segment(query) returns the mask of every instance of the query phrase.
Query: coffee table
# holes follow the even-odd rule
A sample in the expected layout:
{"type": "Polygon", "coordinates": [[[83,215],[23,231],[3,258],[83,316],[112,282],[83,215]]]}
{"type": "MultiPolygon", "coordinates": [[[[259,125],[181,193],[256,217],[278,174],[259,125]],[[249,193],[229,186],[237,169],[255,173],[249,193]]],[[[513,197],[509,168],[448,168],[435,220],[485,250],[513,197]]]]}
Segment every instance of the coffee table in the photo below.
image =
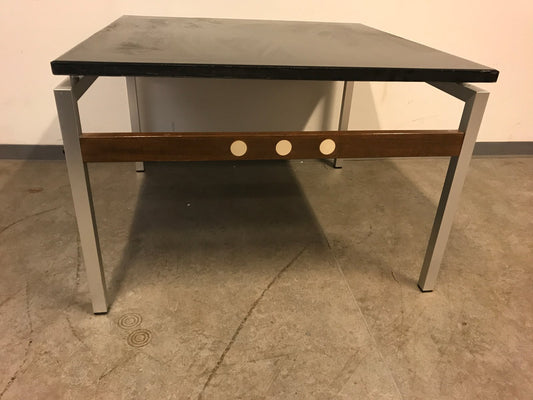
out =
{"type": "Polygon", "coordinates": [[[496,70],[360,24],[131,16],[123,16],[51,62],[53,74],[68,76],[54,91],[79,232],[94,313],[106,313],[109,308],[87,166],[88,162],[136,162],[137,170],[143,170],[143,161],[186,161],[333,158],[338,168],[343,158],[448,156],[450,160],[420,276],[418,286],[424,292],[433,291],[489,93],[468,83],[475,82],[495,82],[499,76],[496,70]],[[136,77],[176,77],[344,81],[338,131],[268,132],[140,132],[136,77]],[[356,81],[386,81],[425,82],[465,103],[458,130],[387,130],[369,131],[347,130],[354,85],[356,81]],[[126,76],[132,131],[117,133],[92,133],[82,132],[77,102],[99,76],[126,76]]]}

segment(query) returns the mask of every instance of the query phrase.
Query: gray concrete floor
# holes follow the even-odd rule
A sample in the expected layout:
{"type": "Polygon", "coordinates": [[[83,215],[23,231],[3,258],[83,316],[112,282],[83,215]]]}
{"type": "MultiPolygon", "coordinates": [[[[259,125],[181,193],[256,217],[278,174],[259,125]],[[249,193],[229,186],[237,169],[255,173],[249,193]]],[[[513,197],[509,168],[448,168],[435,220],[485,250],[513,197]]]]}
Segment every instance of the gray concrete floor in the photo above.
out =
{"type": "Polygon", "coordinates": [[[321,161],[173,164],[148,164],[145,174],[135,174],[133,164],[93,164],[90,168],[96,212],[112,305],[108,315],[92,315],[65,164],[59,161],[41,162],[0,161],[0,400],[15,399],[533,399],[533,158],[481,158],[473,160],[435,292],[421,294],[416,284],[447,163],[445,159],[367,160],[346,162],[343,170],[333,170],[321,161]]]}

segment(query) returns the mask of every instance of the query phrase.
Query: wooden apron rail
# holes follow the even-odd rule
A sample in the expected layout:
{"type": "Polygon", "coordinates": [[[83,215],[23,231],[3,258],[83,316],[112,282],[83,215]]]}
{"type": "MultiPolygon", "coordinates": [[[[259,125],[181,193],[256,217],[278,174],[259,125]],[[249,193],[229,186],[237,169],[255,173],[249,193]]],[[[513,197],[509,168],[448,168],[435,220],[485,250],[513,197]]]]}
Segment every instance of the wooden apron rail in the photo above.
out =
{"type": "Polygon", "coordinates": [[[349,130],[345,131],[260,132],[226,132],[198,133],[194,132],[92,133],[83,133],[80,138],[83,162],[165,161],[247,160],[282,159],[351,158],[397,157],[458,156],[462,145],[464,134],[456,130],[349,130]]]}

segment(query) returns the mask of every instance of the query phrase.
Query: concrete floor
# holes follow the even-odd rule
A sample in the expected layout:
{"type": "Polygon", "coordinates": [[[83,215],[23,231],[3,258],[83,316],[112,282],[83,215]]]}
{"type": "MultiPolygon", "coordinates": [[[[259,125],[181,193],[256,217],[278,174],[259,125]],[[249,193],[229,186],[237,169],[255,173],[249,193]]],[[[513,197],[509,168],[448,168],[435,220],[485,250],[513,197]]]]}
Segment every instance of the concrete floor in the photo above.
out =
{"type": "Polygon", "coordinates": [[[529,399],[533,399],[533,158],[474,158],[435,292],[422,294],[416,284],[447,163],[445,159],[373,160],[347,161],[343,170],[333,170],[321,161],[172,164],[147,164],[146,174],[135,174],[133,164],[93,164],[90,169],[104,261],[112,303],[108,315],[92,316],[65,164],[59,161],[39,162],[0,161],[0,399],[529,399]]]}

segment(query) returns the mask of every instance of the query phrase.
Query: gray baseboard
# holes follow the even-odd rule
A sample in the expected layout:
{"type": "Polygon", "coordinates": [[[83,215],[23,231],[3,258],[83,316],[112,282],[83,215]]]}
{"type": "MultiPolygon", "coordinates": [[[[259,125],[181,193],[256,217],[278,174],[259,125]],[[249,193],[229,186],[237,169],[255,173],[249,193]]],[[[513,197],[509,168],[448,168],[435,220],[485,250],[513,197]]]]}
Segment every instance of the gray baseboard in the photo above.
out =
{"type": "MultiPolygon", "coordinates": [[[[65,158],[62,145],[12,145],[0,144],[0,159],[35,160],[64,160],[65,158]]],[[[526,156],[533,155],[533,142],[480,142],[476,143],[474,151],[474,156],[526,156]]]]}
{"type": "Polygon", "coordinates": [[[480,142],[476,143],[474,151],[474,155],[479,156],[510,156],[533,155],[533,142],[529,141],[527,142],[480,142]]]}
{"type": "Polygon", "coordinates": [[[0,159],[32,160],[64,160],[65,158],[62,145],[12,145],[0,144],[0,159]]]}

